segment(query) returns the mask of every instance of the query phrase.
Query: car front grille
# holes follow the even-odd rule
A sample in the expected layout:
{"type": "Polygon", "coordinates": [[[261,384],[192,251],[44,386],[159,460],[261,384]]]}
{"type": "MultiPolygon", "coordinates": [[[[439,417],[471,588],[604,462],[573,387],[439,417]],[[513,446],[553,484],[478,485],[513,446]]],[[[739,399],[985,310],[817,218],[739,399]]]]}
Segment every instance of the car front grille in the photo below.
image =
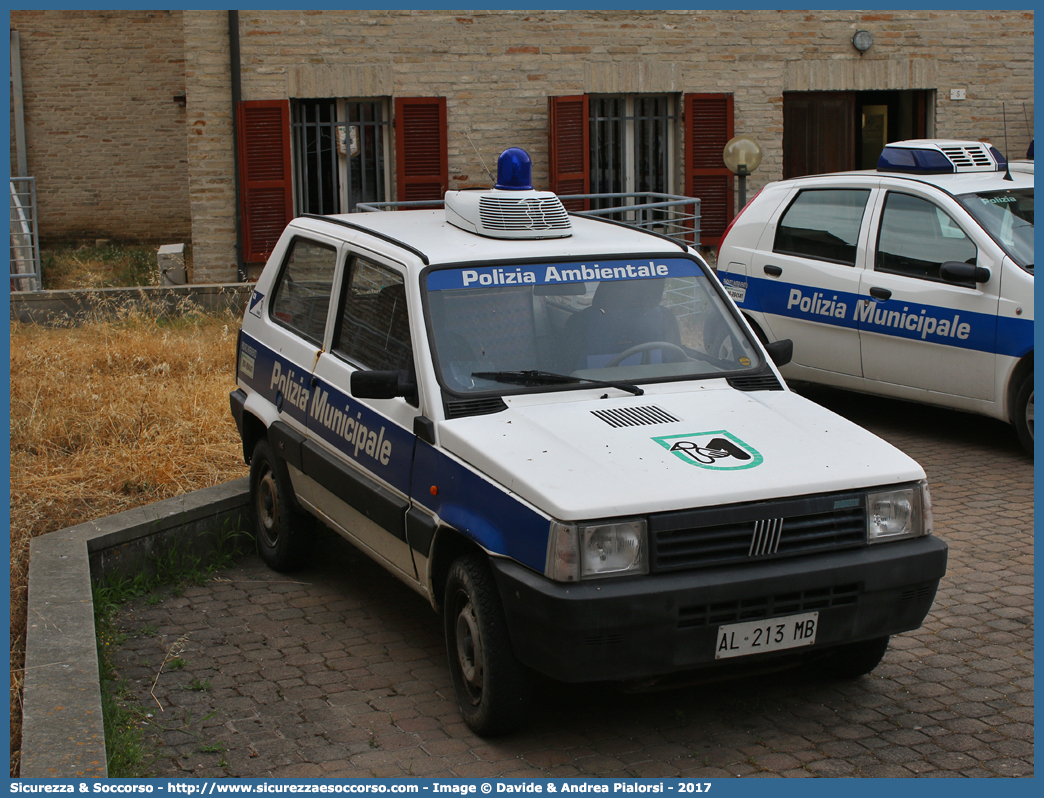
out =
{"type": "Polygon", "coordinates": [[[679,609],[678,628],[696,628],[771,618],[856,604],[862,587],[854,583],[811,590],[796,591],[741,600],[683,607],[679,609]]]}
{"type": "Polygon", "coordinates": [[[652,515],[649,519],[650,553],[650,572],[657,573],[829,551],[866,545],[866,509],[864,493],[843,493],[652,515]]]}

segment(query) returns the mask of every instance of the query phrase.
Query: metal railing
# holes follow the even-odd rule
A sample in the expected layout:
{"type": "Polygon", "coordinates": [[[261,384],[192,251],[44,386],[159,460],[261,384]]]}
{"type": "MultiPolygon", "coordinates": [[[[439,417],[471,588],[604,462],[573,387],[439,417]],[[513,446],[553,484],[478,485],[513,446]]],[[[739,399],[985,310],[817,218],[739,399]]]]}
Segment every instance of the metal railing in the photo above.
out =
{"type": "MultiPolygon", "coordinates": [[[[567,206],[579,202],[590,204],[615,203],[609,206],[592,210],[578,211],[574,215],[606,218],[663,235],[682,243],[698,247],[700,232],[700,198],[650,192],[640,193],[608,193],[573,195],[560,195],[559,199],[567,206]]],[[[387,211],[412,209],[430,209],[443,207],[443,200],[358,203],[357,211],[387,211]]]]}
{"type": "Polygon", "coordinates": [[[10,182],[10,201],[11,205],[10,228],[11,284],[12,290],[27,291],[37,291],[41,289],[40,270],[40,258],[35,179],[31,177],[11,177],[10,182]]]}

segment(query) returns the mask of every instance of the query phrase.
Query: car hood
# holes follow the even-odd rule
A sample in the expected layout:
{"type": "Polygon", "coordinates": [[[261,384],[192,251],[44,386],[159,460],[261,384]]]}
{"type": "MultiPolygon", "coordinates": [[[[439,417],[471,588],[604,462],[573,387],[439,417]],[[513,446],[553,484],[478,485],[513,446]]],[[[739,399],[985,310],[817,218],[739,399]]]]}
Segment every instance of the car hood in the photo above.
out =
{"type": "Polygon", "coordinates": [[[745,392],[731,388],[724,380],[711,380],[679,390],[674,386],[653,386],[641,397],[603,398],[605,391],[576,391],[505,398],[509,409],[495,414],[454,419],[439,425],[440,445],[542,511],[563,521],[621,516],[839,491],[924,479],[922,467],[893,446],[847,420],[788,390],[745,392]]]}

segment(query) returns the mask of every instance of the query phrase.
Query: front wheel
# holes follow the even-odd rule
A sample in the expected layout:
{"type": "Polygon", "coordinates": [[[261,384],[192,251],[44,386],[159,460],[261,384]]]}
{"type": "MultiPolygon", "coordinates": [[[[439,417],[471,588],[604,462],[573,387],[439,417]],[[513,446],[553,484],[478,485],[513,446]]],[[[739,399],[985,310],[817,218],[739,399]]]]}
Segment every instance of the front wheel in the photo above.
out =
{"type": "Polygon", "coordinates": [[[302,564],[306,555],[314,521],[297,503],[285,464],[273,452],[267,438],[256,443],[251,459],[250,476],[250,493],[258,553],[264,562],[276,571],[290,571],[302,564]]]}
{"type": "Polygon", "coordinates": [[[1014,420],[1019,439],[1025,450],[1032,455],[1034,448],[1034,384],[1032,372],[1023,379],[1016,396],[1014,420]]]}
{"type": "Polygon", "coordinates": [[[487,562],[477,556],[469,555],[457,559],[451,567],[447,578],[444,607],[444,627],[450,670],[458,703],[465,722],[476,734],[486,737],[509,733],[521,726],[525,719],[529,689],[527,672],[514,656],[508,633],[506,620],[494,579],[487,562]]]}

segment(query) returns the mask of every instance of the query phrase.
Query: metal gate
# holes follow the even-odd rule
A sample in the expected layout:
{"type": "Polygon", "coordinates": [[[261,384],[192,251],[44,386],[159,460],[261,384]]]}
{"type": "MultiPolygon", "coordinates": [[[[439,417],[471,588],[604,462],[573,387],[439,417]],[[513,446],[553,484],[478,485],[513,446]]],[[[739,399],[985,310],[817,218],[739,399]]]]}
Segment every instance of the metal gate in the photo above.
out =
{"type": "Polygon", "coordinates": [[[33,177],[11,177],[10,182],[10,201],[11,205],[10,228],[11,290],[19,291],[37,291],[41,289],[40,270],[40,258],[35,181],[33,177]]]}

